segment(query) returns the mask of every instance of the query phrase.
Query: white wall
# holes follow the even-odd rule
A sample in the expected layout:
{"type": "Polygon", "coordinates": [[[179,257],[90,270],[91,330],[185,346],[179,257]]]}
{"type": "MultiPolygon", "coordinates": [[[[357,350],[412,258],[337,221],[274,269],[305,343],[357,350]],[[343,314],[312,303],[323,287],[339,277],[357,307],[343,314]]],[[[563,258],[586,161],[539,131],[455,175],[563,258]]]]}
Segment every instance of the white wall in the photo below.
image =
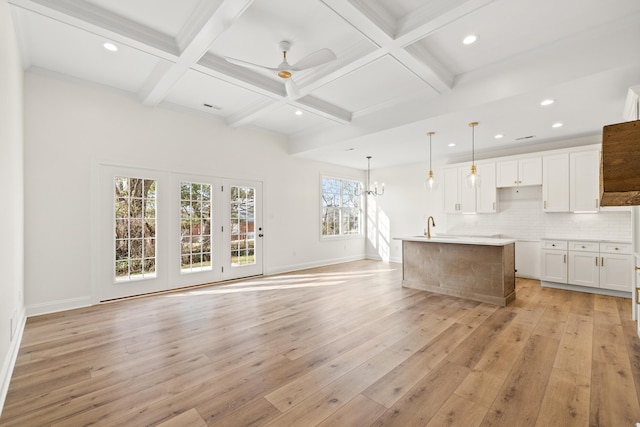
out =
{"type": "Polygon", "coordinates": [[[2,199],[0,206],[0,379],[0,413],[4,402],[24,322],[23,283],[23,125],[23,73],[7,0],[0,0],[0,192],[2,199]],[[11,340],[11,328],[12,323],[14,336],[11,340]]]}
{"type": "Polygon", "coordinates": [[[362,171],[290,157],[286,151],[286,140],[271,134],[228,127],[213,116],[146,107],[131,95],[35,70],[25,74],[25,222],[30,225],[25,229],[25,299],[29,315],[85,304],[91,297],[91,187],[92,165],[100,161],[159,170],[262,180],[264,184],[265,274],[361,258],[365,256],[363,239],[321,241],[319,236],[320,174],[325,173],[338,176],[364,178],[362,171]]]}
{"type": "Polygon", "coordinates": [[[369,198],[369,208],[367,214],[368,226],[367,247],[367,258],[380,259],[400,263],[402,259],[401,242],[393,239],[393,237],[419,235],[423,234],[428,216],[434,216],[436,226],[432,231],[436,233],[445,233],[447,225],[447,217],[443,212],[442,184],[439,180],[442,175],[441,168],[434,164],[434,176],[438,184],[436,189],[432,191],[427,191],[424,185],[424,181],[428,176],[428,162],[400,166],[399,167],[375,170],[371,170],[371,181],[385,182],[385,192],[383,196],[369,198]]]}

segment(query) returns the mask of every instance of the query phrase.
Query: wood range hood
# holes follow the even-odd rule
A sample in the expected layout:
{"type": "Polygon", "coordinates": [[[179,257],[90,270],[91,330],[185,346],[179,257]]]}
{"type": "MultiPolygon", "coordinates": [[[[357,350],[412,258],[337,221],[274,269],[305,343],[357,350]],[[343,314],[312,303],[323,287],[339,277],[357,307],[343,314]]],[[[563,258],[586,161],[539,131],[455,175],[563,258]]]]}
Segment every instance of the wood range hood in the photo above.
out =
{"type": "MultiPolygon", "coordinates": [[[[640,118],[627,122],[609,125],[603,127],[600,181],[600,206],[623,206],[640,205],[640,118]]],[[[625,118],[638,118],[640,85],[629,89],[625,111],[625,118]]]]}

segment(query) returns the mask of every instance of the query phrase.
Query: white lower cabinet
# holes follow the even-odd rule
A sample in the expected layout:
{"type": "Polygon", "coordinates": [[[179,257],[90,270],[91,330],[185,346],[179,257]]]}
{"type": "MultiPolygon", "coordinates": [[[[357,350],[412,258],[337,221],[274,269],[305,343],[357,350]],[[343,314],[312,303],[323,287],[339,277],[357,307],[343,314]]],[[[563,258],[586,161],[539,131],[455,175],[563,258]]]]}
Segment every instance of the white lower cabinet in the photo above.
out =
{"type": "Polygon", "coordinates": [[[541,243],[541,271],[540,280],[545,281],[561,283],[567,283],[568,274],[567,253],[567,241],[561,241],[543,240],[541,243]]]}
{"type": "Polygon", "coordinates": [[[627,292],[631,292],[634,267],[631,243],[623,243],[587,241],[542,240],[541,279],[543,281],[580,286],[588,288],[596,288],[627,292]]]}
{"type": "Polygon", "coordinates": [[[631,254],[601,254],[600,283],[600,288],[631,292],[632,290],[632,275],[634,270],[633,257],[631,254]]]}

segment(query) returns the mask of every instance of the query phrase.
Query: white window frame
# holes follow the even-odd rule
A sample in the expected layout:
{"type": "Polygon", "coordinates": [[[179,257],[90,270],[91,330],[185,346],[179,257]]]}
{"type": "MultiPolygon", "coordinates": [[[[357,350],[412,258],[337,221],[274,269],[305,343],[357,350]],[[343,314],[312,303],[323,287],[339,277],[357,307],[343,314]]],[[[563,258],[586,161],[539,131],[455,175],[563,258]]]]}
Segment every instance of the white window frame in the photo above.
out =
{"type": "Polygon", "coordinates": [[[364,224],[363,218],[364,214],[364,198],[362,194],[358,197],[360,198],[358,208],[359,212],[358,233],[354,233],[344,234],[342,228],[342,209],[346,209],[343,207],[342,194],[342,186],[344,182],[355,183],[360,190],[358,191],[362,192],[362,181],[359,179],[351,177],[342,177],[330,175],[321,175],[319,182],[319,232],[321,240],[348,239],[360,239],[364,237],[364,232],[363,228],[364,224]],[[340,234],[328,235],[323,234],[323,222],[322,224],[324,213],[323,194],[323,186],[324,180],[335,180],[340,181],[341,186],[340,195],[340,204],[339,208],[341,213],[339,221],[340,234]]]}

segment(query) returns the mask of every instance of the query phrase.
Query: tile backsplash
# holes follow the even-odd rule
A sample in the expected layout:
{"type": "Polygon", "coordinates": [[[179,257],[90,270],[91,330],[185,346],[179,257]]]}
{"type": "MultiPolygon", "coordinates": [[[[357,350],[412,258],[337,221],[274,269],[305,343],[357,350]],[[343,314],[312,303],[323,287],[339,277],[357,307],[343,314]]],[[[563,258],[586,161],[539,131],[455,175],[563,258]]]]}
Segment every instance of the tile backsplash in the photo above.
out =
{"type": "Polygon", "coordinates": [[[602,211],[596,214],[590,213],[544,213],[542,205],[542,187],[538,186],[517,188],[506,188],[498,190],[499,213],[493,214],[481,214],[473,215],[447,214],[447,233],[478,235],[491,235],[498,234],[512,238],[524,240],[538,240],[543,237],[583,238],[631,241],[632,236],[631,219],[631,213],[627,211],[602,211]]]}

